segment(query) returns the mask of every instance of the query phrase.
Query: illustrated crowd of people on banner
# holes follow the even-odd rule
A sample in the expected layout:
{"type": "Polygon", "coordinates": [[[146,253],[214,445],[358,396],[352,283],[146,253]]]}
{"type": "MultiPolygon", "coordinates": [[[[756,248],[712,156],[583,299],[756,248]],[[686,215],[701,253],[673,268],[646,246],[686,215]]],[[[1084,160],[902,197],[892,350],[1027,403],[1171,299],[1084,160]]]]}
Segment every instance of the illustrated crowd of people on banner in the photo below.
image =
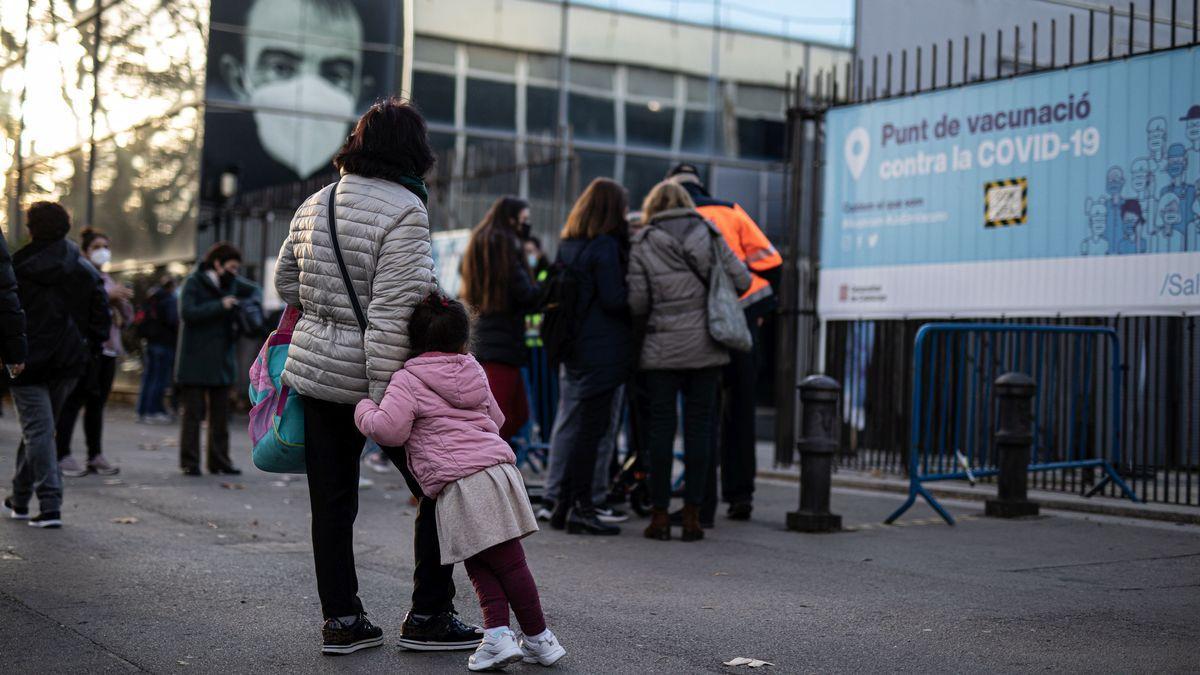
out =
{"type": "Polygon", "coordinates": [[[1087,236],[1081,243],[1081,255],[1090,256],[1200,251],[1200,105],[1192,105],[1179,120],[1185,142],[1170,142],[1168,119],[1160,116],[1149,119],[1146,127],[1148,155],[1134,159],[1129,166],[1131,195],[1126,189],[1126,175],[1123,166],[1113,165],[1107,170],[1105,195],[1097,198],[1086,197],[1084,206],[1087,222],[1087,236]]]}

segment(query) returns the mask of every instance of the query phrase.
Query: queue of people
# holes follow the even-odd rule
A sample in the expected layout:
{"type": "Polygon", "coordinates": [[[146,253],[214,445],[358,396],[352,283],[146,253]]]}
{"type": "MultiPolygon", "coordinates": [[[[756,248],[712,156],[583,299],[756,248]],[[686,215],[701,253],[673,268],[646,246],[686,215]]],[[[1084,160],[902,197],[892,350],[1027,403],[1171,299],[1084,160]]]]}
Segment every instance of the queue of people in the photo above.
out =
{"type": "MultiPolygon", "coordinates": [[[[682,527],[683,541],[703,539],[703,529],[714,527],[718,488],[733,521],[751,518],[755,471],[754,406],[758,363],[757,332],[774,302],[769,276],[783,261],[750,216],[738,204],[716,200],[707,192],[694,165],[680,164],[648,194],[631,224],[625,189],[609,179],[594,180],[576,202],[561,233],[556,266],[545,264],[541,242],[525,236],[527,259],[515,272],[510,259],[498,274],[479,257],[495,212],[516,199],[503,196],[476,230],[461,267],[468,305],[483,302],[474,288],[486,283],[502,289],[511,277],[520,279],[527,298],[531,291],[524,285],[529,278],[546,306],[553,274],[577,277],[576,316],[570,351],[559,358],[558,405],[549,442],[548,462],[539,518],[570,533],[617,534],[629,516],[608,500],[614,477],[614,457],[625,409],[648,466],[652,519],[644,534],[650,539],[669,540],[672,526],[682,527]],[[737,291],[754,347],[747,351],[730,349],[715,340],[708,329],[709,278],[715,267],[728,277],[737,291]],[[684,508],[671,514],[668,510],[673,492],[674,444],[680,406],[684,421],[684,508]]],[[[494,342],[489,327],[503,321],[514,327],[527,306],[512,306],[481,313],[476,322],[476,355],[488,354],[494,342]]],[[[540,316],[526,317],[526,344],[541,345],[540,316]]],[[[503,252],[515,247],[511,227],[503,252]]],[[[521,422],[526,409],[521,391],[521,422]]],[[[518,429],[509,426],[506,438],[518,429]]]]}

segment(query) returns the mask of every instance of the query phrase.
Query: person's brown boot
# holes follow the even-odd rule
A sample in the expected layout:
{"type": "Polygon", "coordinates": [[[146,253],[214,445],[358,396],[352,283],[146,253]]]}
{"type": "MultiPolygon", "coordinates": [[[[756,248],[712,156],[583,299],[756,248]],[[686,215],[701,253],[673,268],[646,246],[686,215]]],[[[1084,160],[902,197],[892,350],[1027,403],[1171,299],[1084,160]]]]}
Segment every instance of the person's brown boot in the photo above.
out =
{"type": "Polygon", "coordinates": [[[685,504],[682,513],[682,525],[683,529],[682,533],[681,540],[687,542],[700,540],[704,538],[704,533],[700,523],[698,506],[685,504]]]}
{"type": "Polygon", "coordinates": [[[662,541],[669,541],[671,537],[670,526],[670,518],[667,510],[654,509],[651,513],[651,519],[650,523],[643,533],[646,538],[662,541]]]}

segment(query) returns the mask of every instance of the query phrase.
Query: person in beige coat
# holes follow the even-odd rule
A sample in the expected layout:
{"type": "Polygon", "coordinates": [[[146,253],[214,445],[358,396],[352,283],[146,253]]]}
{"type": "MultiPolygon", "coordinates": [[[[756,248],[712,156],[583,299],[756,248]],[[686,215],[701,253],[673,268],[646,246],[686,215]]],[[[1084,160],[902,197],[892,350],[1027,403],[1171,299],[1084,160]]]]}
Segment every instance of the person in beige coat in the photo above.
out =
{"type": "Polygon", "coordinates": [[[644,372],[649,404],[648,438],[652,518],[644,536],[661,540],[670,540],[669,514],[677,399],[682,393],[684,418],[685,500],[683,515],[683,541],[703,538],[698,516],[713,455],[720,369],[731,360],[725,347],[713,340],[708,330],[707,281],[713,265],[723,268],[741,293],[751,286],[750,272],[726,244],[718,229],[695,210],[694,203],[684,188],[673,182],[662,182],[653,189],[643,202],[643,219],[646,224],[633,234],[628,280],[630,309],[636,317],[646,317],[646,333],[641,349],[639,367],[644,372]]]}
{"type": "MultiPolygon", "coordinates": [[[[355,405],[366,396],[379,402],[393,374],[402,368],[410,353],[409,320],[415,307],[436,288],[424,184],[421,178],[435,163],[423,117],[405,101],[391,99],[378,103],[365,113],[333,161],[341,173],[340,180],[310,196],[297,210],[279,255],[275,283],[281,299],[303,312],[294,332],[281,382],[299,393],[304,405],[305,455],[313,524],[312,533],[318,588],[324,619],[323,653],[342,654],[382,644],[382,631],[365,618],[357,587],[352,538],[358,503],[359,460],[365,440],[354,421],[355,405]],[[355,295],[367,323],[361,328],[332,246],[329,206],[332,191],[338,240],[355,295]]],[[[481,635],[455,618],[452,566],[441,566],[434,501],[425,497],[409,471],[403,447],[382,449],[404,475],[414,495],[420,499],[416,524],[413,606],[401,630],[401,645],[424,650],[465,649],[477,646],[481,635]]]]}

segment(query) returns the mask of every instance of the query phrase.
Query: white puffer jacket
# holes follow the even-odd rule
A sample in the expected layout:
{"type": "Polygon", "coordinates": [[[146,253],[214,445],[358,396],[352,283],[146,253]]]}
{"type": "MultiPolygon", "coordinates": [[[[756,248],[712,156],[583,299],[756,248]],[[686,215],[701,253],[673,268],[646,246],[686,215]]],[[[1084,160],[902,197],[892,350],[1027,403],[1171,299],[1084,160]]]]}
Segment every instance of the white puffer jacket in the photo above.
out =
{"type": "Polygon", "coordinates": [[[279,255],[274,284],[282,299],[303,311],[292,338],[282,382],[302,395],[330,402],[356,403],[367,395],[379,403],[392,375],[401,368],[409,355],[408,321],[415,306],[436,288],[427,209],[409,189],[390,181],[347,174],[337,186],[336,211],[340,248],[368,324],[364,339],[354,313],[331,244],[327,215],[329,185],[311,196],[297,209],[279,255]]]}

